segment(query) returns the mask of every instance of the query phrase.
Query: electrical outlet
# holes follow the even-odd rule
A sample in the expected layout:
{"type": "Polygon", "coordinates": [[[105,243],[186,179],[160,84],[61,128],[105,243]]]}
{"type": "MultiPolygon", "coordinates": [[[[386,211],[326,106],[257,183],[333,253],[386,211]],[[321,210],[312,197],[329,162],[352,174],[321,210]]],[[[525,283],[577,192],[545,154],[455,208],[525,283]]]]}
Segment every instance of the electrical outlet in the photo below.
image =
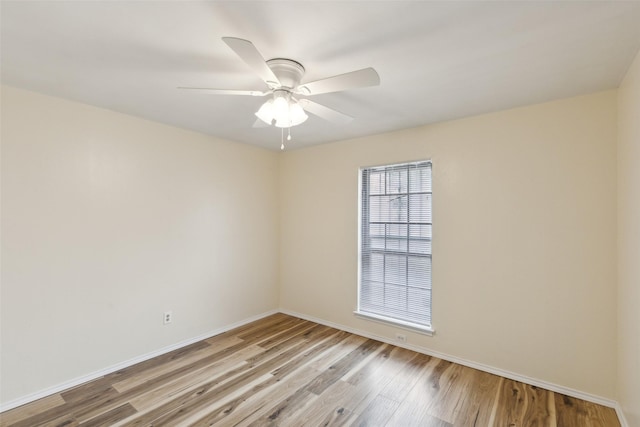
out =
{"type": "Polygon", "coordinates": [[[406,335],[400,333],[396,333],[395,335],[396,341],[403,343],[406,343],[407,339],[406,335]]]}
{"type": "Polygon", "coordinates": [[[165,311],[163,315],[163,324],[168,324],[172,322],[172,311],[165,311]]]}

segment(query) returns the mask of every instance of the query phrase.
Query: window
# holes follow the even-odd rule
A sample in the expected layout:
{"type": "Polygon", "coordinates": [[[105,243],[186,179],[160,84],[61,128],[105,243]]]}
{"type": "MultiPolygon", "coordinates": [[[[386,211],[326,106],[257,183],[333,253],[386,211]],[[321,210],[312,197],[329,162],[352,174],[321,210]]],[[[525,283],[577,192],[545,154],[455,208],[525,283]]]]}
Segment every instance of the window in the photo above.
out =
{"type": "Polygon", "coordinates": [[[422,331],[431,332],[431,324],[432,209],[432,165],[429,160],[411,163],[361,169],[360,253],[358,307],[356,314],[382,321],[388,321],[422,331]]]}

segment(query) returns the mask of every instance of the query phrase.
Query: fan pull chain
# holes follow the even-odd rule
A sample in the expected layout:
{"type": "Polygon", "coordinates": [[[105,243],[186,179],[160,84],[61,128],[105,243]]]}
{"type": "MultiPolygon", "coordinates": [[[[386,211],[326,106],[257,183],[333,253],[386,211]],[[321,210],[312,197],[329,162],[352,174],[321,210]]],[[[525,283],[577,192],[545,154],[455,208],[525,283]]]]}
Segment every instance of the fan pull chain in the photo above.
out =
{"type": "Polygon", "coordinates": [[[281,128],[281,150],[284,150],[284,128],[281,128]]]}
{"type": "Polygon", "coordinates": [[[291,133],[290,129],[291,129],[289,126],[288,131],[287,141],[291,141],[291,133]]]}

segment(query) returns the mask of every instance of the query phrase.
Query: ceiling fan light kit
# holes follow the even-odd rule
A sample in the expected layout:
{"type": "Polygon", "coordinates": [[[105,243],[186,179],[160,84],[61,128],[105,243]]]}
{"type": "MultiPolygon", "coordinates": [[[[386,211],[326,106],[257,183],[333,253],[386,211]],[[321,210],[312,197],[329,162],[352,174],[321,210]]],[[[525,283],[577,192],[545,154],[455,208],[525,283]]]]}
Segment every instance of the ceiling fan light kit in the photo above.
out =
{"type": "MultiPolygon", "coordinates": [[[[267,124],[284,129],[299,125],[305,122],[308,117],[305,110],[321,118],[334,123],[343,124],[350,122],[353,118],[323,105],[316,103],[306,98],[299,100],[292,95],[309,96],[346,90],[362,87],[379,85],[380,81],[377,72],[372,68],[367,68],[303,84],[300,84],[306,70],[299,62],[284,58],[277,58],[265,61],[263,57],[250,41],[242,39],[229,37],[223,37],[224,42],[258,75],[268,87],[268,91],[216,89],[210,88],[181,87],[178,89],[188,89],[211,94],[226,95],[263,96],[271,94],[272,98],[264,102],[255,114],[259,119],[267,124]]],[[[281,149],[285,146],[282,140],[281,149]]]]}
{"type": "Polygon", "coordinates": [[[308,117],[304,110],[297,100],[287,91],[283,89],[274,90],[273,98],[265,102],[255,114],[262,121],[269,125],[273,125],[280,128],[289,128],[300,124],[307,120],[308,117]],[[275,125],[273,122],[275,119],[275,125]]]}

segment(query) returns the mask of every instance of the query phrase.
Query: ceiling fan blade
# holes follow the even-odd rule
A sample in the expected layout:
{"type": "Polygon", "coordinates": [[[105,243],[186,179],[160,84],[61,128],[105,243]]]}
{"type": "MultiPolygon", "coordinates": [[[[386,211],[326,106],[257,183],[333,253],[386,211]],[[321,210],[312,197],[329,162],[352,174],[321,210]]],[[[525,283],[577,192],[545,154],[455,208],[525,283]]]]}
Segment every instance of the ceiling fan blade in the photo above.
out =
{"type": "Polygon", "coordinates": [[[369,86],[375,86],[380,84],[380,79],[378,74],[372,67],[363,69],[343,74],[303,84],[299,86],[297,92],[304,95],[313,95],[340,91],[369,86]]]}
{"type": "Polygon", "coordinates": [[[339,112],[330,108],[307,99],[300,99],[299,102],[303,109],[321,118],[336,124],[346,124],[352,121],[354,118],[347,115],[339,112]]]}
{"type": "Polygon", "coordinates": [[[199,92],[207,94],[222,95],[233,95],[256,96],[264,96],[272,92],[267,91],[263,92],[263,91],[236,90],[219,89],[211,88],[184,87],[178,87],[178,89],[189,90],[195,92],[199,92]]]}
{"type": "Polygon", "coordinates": [[[253,123],[252,127],[255,128],[263,128],[270,127],[270,125],[269,125],[260,119],[259,118],[253,123]]]}
{"type": "Polygon", "coordinates": [[[270,87],[275,86],[280,84],[279,80],[268,66],[262,55],[250,41],[242,39],[230,37],[223,37],[222,40],[270,87]]]}

